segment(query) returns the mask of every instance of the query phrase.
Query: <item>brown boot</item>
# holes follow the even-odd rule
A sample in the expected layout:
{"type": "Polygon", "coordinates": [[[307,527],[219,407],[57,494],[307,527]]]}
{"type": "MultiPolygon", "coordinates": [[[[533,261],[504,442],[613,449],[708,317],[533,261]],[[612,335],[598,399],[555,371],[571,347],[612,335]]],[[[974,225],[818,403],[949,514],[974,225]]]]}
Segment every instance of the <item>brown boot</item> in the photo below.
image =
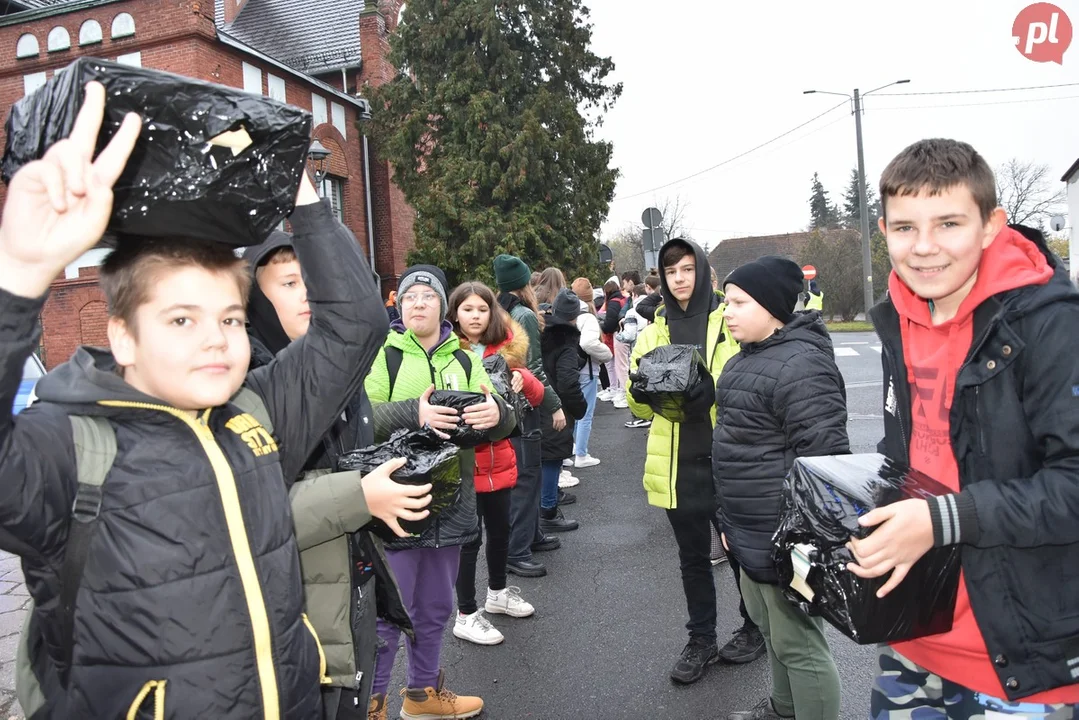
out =
{"type": "Polygon", "coordinates": [[[368,715],[368,720],[387,720],[386,696],[382,694],[373,694],[369,700],[368,715]]]}
{"type": "Polygon", "coordinates": [[[404,701],[400,716],[401,720],[436,720],[451,719],[455,720],[475,717],[483,711],[484,703],[480,697],[458,696],[444,687],[444,672],[440,671],[436,688],[432,687],[402,690],[404,701]]]}

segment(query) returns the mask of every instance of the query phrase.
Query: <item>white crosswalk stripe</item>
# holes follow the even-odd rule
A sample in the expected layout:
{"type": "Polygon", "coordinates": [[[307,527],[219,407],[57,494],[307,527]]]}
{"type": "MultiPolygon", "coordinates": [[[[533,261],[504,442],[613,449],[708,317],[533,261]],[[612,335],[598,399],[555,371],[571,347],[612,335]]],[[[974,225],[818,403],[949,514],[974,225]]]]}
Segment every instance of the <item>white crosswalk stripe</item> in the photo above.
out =
{"type": "Polygon", "coordinates": [[[870,348],[877,353],[882,353],[882,347],[878,345],[869,346],[867,345],[858,347],[840,346],[834,348],[834,353],[836,358],[851,357],[858,357],[867,353],[870,348]]]}

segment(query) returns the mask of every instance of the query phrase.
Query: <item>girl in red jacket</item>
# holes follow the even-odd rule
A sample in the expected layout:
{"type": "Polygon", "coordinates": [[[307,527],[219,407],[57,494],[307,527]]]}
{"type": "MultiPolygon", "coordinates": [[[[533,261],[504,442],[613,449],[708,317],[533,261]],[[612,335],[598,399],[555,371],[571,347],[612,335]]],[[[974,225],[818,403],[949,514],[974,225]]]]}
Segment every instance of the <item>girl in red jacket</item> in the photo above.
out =
{"type": "MultiPolygon", "coordinates": [[[[486,612],[526,618],[534,613],[533,606],[521,598],[518,587],[507,587],[506,565],[508,557],[510,494],[517,480],[517,463],[513,445],[506,439],[476,447],[475,484],[480,527],[486,526],[489,584],[485,606],[486,612]]],[[[461,346],[483,357],[501,354],[513,372],[513,390],[523,393],[533,407],[539,406],[544,394],[544,386],[526,367],[529,343],[525,331],[500,307],[492,290],[479,282],[467,282],[456,288],[449,299],[447,316],[461,340],[461,346]]],[[[459,611],[453,631],[456,637],[481,645],[494,645],[502,642],[504,637],[481,612],[476,601],[476,566],[483,532],[476,541],[463,546],[456,586],[459,611]]]]}

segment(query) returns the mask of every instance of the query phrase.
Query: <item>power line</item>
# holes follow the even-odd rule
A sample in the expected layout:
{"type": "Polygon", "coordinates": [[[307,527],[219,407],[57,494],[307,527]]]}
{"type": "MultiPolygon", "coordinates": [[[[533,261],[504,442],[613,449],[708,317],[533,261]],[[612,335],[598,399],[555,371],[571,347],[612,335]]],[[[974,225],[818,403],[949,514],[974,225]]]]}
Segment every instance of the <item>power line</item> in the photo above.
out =
{"type": "Polygon", "coordinates": [[[1060,84],[988,89],[976,89],[922,92],[892,93],[879,93],[877,97],[890,96],[896,97],[903,96],[919,96],[960,94],[983,93],[1008,92],[1079,86],[1079,83],[1065,83],[1060,84]]]}
{"type": "Polygon", "coordinates": [[[1040,102],[1074,99],[1079,98],[1079,94],[1070,96],[1063,96],[1039,98],[1031,98],[1019,100],[1005,101],[998,101],[978,103],[966,103],[935,105],[909,106],[895,106],[873,107],[872,111],[883,110],[903,110],[926,109],[968,107],[986,106],[1040,102]]]}
{"type": "Polygon", "coordinates": [[[615,198],[612,202],[617,202],[642,196],[675,185],[704,174],[742,158],[787,136],[841,107],[848,105],[850,101],[844,101],[771,139],[754,147],[714,165],[681,178],[640,192],[615,198]]]}

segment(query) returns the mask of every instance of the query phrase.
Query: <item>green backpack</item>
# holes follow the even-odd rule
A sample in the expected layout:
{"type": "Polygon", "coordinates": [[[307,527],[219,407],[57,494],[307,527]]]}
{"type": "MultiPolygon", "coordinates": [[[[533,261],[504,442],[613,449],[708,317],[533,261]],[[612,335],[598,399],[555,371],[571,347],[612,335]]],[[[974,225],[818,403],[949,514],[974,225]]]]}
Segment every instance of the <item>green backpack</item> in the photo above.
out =
{"type": "MultiPolygon", "coordinates": [[[[114,462],[117,451],[116,434],[110,422],[105,417],[71,415],[69,419],[72,427],[78,478],[77,492],[73,505],[68,537],[59,577],[60,584],[59,601],[61,612],[61,639],[66,665],[70,668],[73,646],[73,629],[76,597],[88,555],[88,550],[100,512],[104,482],[114,462]]],[[[25,617],[17,650],[15,670],[16,697],[26,717],[30,718],[47,704],[39,679],[34,672],[29,652],[31,623],[34,607],[31,602],[25,617]]],[[[269,432],[273,433],[273,426],[261,397],[244,386],[230,401],[236,408],[251,415],[269,432]]]]}

